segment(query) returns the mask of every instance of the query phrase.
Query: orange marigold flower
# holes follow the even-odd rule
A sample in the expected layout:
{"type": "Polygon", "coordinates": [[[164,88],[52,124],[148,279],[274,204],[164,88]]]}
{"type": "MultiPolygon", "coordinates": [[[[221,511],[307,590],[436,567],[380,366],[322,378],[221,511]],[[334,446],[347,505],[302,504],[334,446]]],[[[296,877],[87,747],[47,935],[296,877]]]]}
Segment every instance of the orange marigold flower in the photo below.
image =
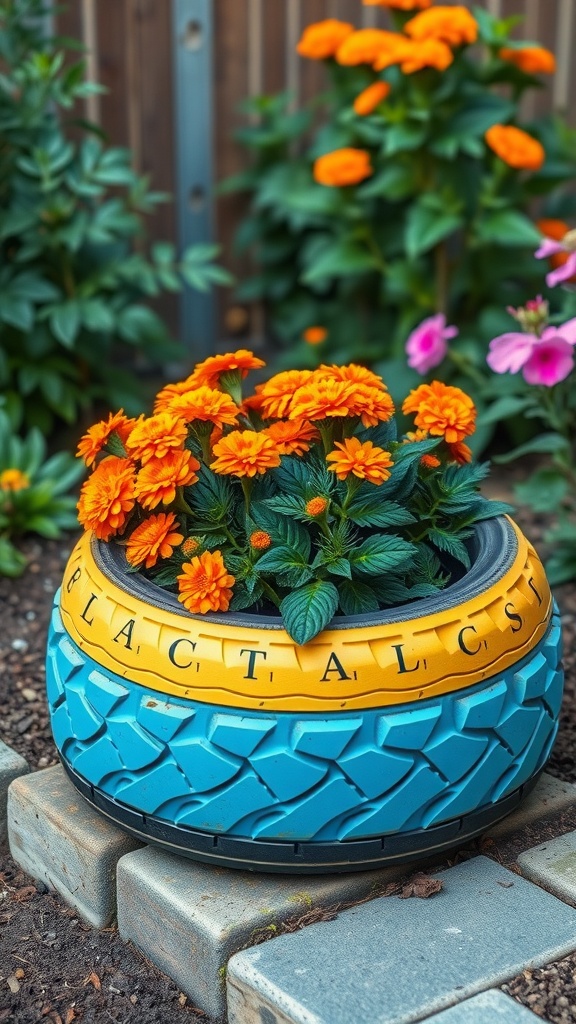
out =
{"type": "Polygon", "coordinates": [[[341,366],[335,365],[321,364],[314,374],[316,378],[322,377],[353,382],[359,384],[363,384],[383,390],[387,390],[382,377],[378,375],[364,366],[353,363],[341,366]]]}
{"type": "Polygon", "coordinates": [[[88,467],[94,464],[97,457],[106,447],[113,433],[117,433],[123,444],[134,426],[135,420],[124,415],[123,410],[113,414],[109,413],[108,420],[101,421],[90,427],[85,435],[81,438],[77,448],[77,457],[82,458],[88,467]]]}
{"type": "Polygon", "coordinates": [[[366,116],[372,113],[387,97],[391,90],[390,84],[382,81],[377,81],[363,90],[355,99],[353,105],[353,109],[358,116],[366,116]]]}
{"type": "Polygon", "coordinates": [[[424,454],[420,459],[420,463],[423,467],[431,469],[439,467],[441,465],[441,461],[436,456],[429,454],[424,454]]]}
{"type": "Polygon", "coordinates": [[[183,542],[181,546],[182,553],[187,557],[190,557],[193,553],[199,549],[200,545],[198,541],[195,537],[187,537],[183,542]]]}
{"type": "Polygon", "coordinates": [[[261,408],[265,418],[280,418],[286,415],[296,390],[311,379],[314,371],[308,370],[289,370],[280,372],[272,377],[258,389],[261,400],[261,408]]]}
{"type": "Polygon", "coordinates": [[[407,40],[407,44],[403,51],[399,49],[394,63],[399,63],[403,74],[411,74],[426,68],[433,68],[439,71],[443,71],[454,61],[453,53],[447,44],[440,40],[431,38],[420,41],[412,40],[407,40]]]}
{"type": "Polygon", "coordinates": [[[267,470],[279,466],[281,461],[279,449],[273,439],[262,432],[247,430],[242,431],[236,430],[223,437],[214,445],[213,452],[217,457],[210,467],[214,472],[225,475],[232,475],[242,477],[253,477],[257,474],[264,474],[267,470]]]}
{"type": "Polygon", "coordinates": [[[187,428],[184,421],[169,411],[165,411],[138,421],[128,436],[125,442],[127,453],[134,459],[146,463],[152,458],[162,458],[172,449],[181,449],[187,436],[187,428]]]}
{"type": "Polygon", "coordinates": [[[453,6],[437,6],[418,14],[404,25],[404,31],[414,40],[421,41],[432,39],[439,40],[451,46],[471,44],[477,40],[478,34],[478,24],[476,20],[466,7],[459,5],[453,6]]]}
{"type": "Polygon", "coordinates": [[[217,426],[230,425],[237,425],[237,417],[240,412],[239,408],[228,394],[204,385],[185,392],[173,398],[169,404],[168,409],[188,423],[198,420],[212,423],[217,426]]]}
{"type": "Polygon", "coordinates": [[[388,392],[375,387],[359,383],[356,387],[350,415],[360,416],[362,424],[366,427],[376,426],[378,422],[387,422],[395,412],[392,399],[388,392]]]}
{"type": "Polygon", "coordinates": [[[505,47],[500,50],[498,55],[501,59],[513,64],[527,74],[553,74],[556,70],[556,58],[550,50],[539,46],[528,46],[517,49],[505,47]]]}
{"type": "Polygon", "coordinates": [[[183,534],[176,529],[178,525],[176,517],[173,513],[160,513],[152,516],[138,525],[129,538],[126,548],[126,558],[130,565],[137,566],[144,564],[147,569],[153,567],[157,562],[159,558],[170,558],[174,547],[180,545],[184,539],[183,534]]]}
{"type": "Polygon", "coordinates": [[[462,441],[449,444],[449,452],[451,460],[461,464],[471,463],[472,459],[472,452],[468,445],[462,441]]]}
{"type": "MultiPolygon", "coordinates": [[[[571,231],[570,225],[563,220],[552,218],[545,218],[537,221],[536,225],[543,235],[548,238],[558,241],[562,241],[567,234],[571,231]]],[[[567,251],[552,254],[548,259],[549,265],[554,269],[564,265],[570,258],[570,253],[567,251]]],[[[567,282],[572,283],[576,282],[576,277],[570,277],[567,282]]]]}
{"type": "Polygon", "coordinates": [[[83,484],[77,506],[79,522],[87,529],[91,529],[99,540],[107,541],[124,528],[128,515],[133,509],[135,502],[135,475],[134,468],[130,460],[110,455],[99,464],[92,475],[83,484]]]}
{"type": "Polygon", "coordinates": [[[195,387],[205,385],[211,388],[218,387],[221,375],[238,370],[240,377],[245,378],[250,370],[260,368],[266,365],[264,361],[254,356],[252,351],[241,349],[233,353],[229,353],[209,357],[197,365],[189,379],[195,387]]]}
{"type": "Polygon", "coordinates": [[[423,10],[431,6],[432,0],[363,0],[364,5],[378,6],[405,11],[409,11],[419,9],[423,10]]]}
{"type": "Polygon", "coordinates": [[[373,169],[370,162],[370,155],[367,151],[351,147],[345,147],[326,154],[316,159],[313,168],[314,179],[320,184],[331,187],[344,187],[357,184],[373,174],[373,169]]]}
{"type": "Polygon", "coordinates": [[[396,38],[399,34],[374,28],[366,28],[355,31],[346,38],[336,52],[336,59],[339,64],[347,66],[354,66],[364,64],[372,65],[380,54],[390,43],[392,38],[396,38]]]}
{"type": "Polygon", "coordinates": [[[354,25],[334,18],[330,18],[309,25],[305,29],[296,47],[297,52],[303,57],[316,60],[322,60],[334,56],[340,45],[354,30],[354,25]]]}
{"type": "Polygon", "coordinates": [[[0,472],[0,490],[15,492],[27,489],[30,485],[30,480],[27,474],[16,468],[9,468],[0,472]]]}
{"type": "Polygon", "coordinates": [[[450,386],[438,381],[434,381],[430,384],[424,384],[412,390],[402,406],[402,410],[405,414],[416,413],[415,425],[433,436],[442,436],[450,444],[458,442],[474,432],[475,426],[476,410],[472,399],[458,387],[450,386]]]}
{"type": "Polygon", "coordinates": [[[182,565],[183,574],[177,577],[179,591],[178,598],[189,612],[204,614],[211,611],[227,611],[233,594],[232,589],[236,578],[227,572],[221,552],[217,550],[213,552],[207,551],[182,565]]]}
{"type": "Polygon", "coordinates": [[[328,333],[327,329],[322,326],[312,326],[305,329],[302,334],[303,340],[309,344],[314,345],[319,344],[326,340],[328,333]]]}
{"type": "Polygon", "coordinates": [[[257,386],[256,393],[243,399],[241,407],[241,411],[245,414],[252,411],[263,415],[262,405],[263,403],[263,399],[260,390],[261,386],[257,386]]]}
{"type": "Polygon", "coordinates": [[[191,375],[183,381],[172,383],[167,385],[157,394],[154,405],[153,410],[155,414],[166,410],[173,399],[178,396],[194,388],[195,384],[192,379],[191,375]]]}
{"type": "Polygon", "coordinates": [[[261,531],[254,531],[250,536],[249,541],[252,548],[256,550],[265,550],[270,547],[272,540],[270,534],[265,531],[259,530],[261,531]]]}
{"type": "Polygon", "coordinates": [[[390,477],[390,468],[393,464],[390,453],[375,445],[370,441],[361,442],[357,437],[350,437],[341,442],[335,442],[335,450],[326,455],[326,461],[335,463],[327,468],[336,473],[338,479],[345,480],[351,474],[362,480],[366,480],[373,484],[378,486],[390,477]]]}
{"type": "Polygon", "coordinates": [[[310,420],[321,420],[327,417],[342,417],[356,414],[352,411],[356,402],[356,387],[352,382],[325,378],[313,379],[298,389],[295,393],[289,407],[289,418],[302,418],[310,420]]]}
{"type": "Polygon", "coordinates": [[[413,58],[416,51],[416,43],[401,33],[392,34],[386,46],[380,51],[373,64],[374,69],[377,71],[385,69],[391,66],[400,64],[413,58]]]}
{"type": "Polygon", "coordinates": [[[199,463],[189,450],[177,450],[171,449],[162,459],[152,458],[143,466],[137,476],[135,490],[135,496],[144,508],[152,509],[161,503],[165,505],[169,504],[175,500],[177,488],[195,483],[198,478],[194,472],[200,468],[199,463]]]}
{"type": "Polygon", "coordinates": [[[295,454],[300,456],[310,449],[310,442],[319,439],[319,431],[307,420],[300,418],[287,421],[277,421],[264,429],[263,433],[273,439],[280,454],[285,455],[295,454]]]}
{"type": "Polygon", "coordinates": [[[543,164],[546,156],[545,151],[541,143],[523,130],[511,125],[495,124],[485,132],[485,139],[488,145],[496,154],[503,161],[513,168],[537,171],[543,164]]]}
{"type": "Polygon", "coordinates": [[[325,512],[328,507],[329,502],[325,497],[317,496],[308,501],[305,506],[305,511],[307,515],[313,518],[317,518],[325,512]]]}

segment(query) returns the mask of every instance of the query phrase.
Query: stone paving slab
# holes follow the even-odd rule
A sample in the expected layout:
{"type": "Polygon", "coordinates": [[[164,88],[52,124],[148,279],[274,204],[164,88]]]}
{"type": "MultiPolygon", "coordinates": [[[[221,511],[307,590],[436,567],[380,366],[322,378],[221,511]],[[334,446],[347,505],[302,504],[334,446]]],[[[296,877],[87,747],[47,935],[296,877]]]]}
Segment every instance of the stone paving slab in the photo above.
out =
{"type": "Polygon", "coordinates": [[[576,830],[552,840],[547,841],[519,855],[517,860],[522,872],[526,877],[550,890],[561,898],[576,902],[576,830]]]}
{"type": "Polygon", "coordinates": [[[117,883],[119,932],[123,939],[132,941],[150,960],[171,977],[196,1005],[214,1018],[221,1019],[225,1012],[225,974],[227,961],[236,952],[275,932],[283,922],[301,918],[311,911],[375,895],[378,887],[406,872],[406,867],[337,875],[294,876],[275,874],[259,874],[205,865],[149,847],[126,855],[118,863],[117,883]]]}
{"type": "Polygon", "coordinates": [[[491,990],[481,993],[431,1017],[427,1018],[425,1024],[536,1024],[543,1019],[499,990],[491,990]]]}
{"type": "Polygon", "coordinates": [[[5,841],[7,837],[7,819],[6,814],[8,789],[11,781],[29,772],[29,767],[25,759],[0,740],[0,843],[5,841]]]}
{"type": "Polygon", "coordinates": [[[564,811],[576,806],[576,786],[543,773],[530,794],[526,797],[515,811],[487,830],[486,835],[496,839],[504,838],[547,817],[558,815],[564,811]]]}
{"type": "Polygon", "coordinates": [[[116,912],[115,872],[118,858],[142,845],[123,833],[90,807],[71,784],[59,765],[17,779],[11,783],[8,793],[8,836],[12,856],[27,873],[54,889],[70,904],[76,908],[80,916],[96,927],[106,927],[114,920],[116,912]]]}
{"type": "Polygon", "coordinates": [[[499,985],[527,968],[558,960],[576,948],[576,910],[487,858],[479,857],[437,873],[444,883],[443,891],[428,900],[417,899],[381,898],[340,913],[335,920],[319,923],[233,956],[229,963],[227,977],[229,1024],[347,1024],[356,1020],[366,1024],[406,1024],[426,1018],[478,992],[499,985]]]}

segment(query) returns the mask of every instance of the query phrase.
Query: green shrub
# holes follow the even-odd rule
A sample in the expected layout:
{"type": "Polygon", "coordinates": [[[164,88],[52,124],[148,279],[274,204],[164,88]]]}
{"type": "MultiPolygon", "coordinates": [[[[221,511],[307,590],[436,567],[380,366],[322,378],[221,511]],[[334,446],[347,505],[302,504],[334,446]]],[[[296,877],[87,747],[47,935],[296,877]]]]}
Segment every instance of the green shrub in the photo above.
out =
{"type": "Polygon", "coordinates": [[[0,400],[15,427],[25,421],[49,433],[56,418],[74,422],[81,407],[96,399],[137,411],[138,382],[122,364],[132,347],[157,363],[182,354],[170,340],[166,326],[144,302],[164,291],[177,291],[183,282],[200,289],[229,281],[229,276],[212,262],[218,250],[213,246],[193,246],[178,261],[172,244],[156,243],[147,257],[141,246],[143,216],[165,197],[148,189],[148,180],[132,171],[128,150],[106,147],[97,131],[76,120],[73,139],[64,116],[70,116],[75,103],[100,88],[85,82],[83,63],[66,64],[64,42],[44,37],[40,18],[45,6],[41,0],[0,0],[0,400]]]}

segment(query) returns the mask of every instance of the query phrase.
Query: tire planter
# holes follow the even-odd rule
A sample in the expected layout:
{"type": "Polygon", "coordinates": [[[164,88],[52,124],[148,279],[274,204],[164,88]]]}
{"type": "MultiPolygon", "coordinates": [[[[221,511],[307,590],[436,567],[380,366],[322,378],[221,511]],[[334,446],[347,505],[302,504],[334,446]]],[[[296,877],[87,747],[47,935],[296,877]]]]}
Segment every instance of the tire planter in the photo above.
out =
{"type": "Polygon", "coordinates": [[[438,596],[369,615],[339,618],[304,648],[295,645],[276,618],[243,614],[190,615],[171,594],[124,570],[122,548],[83,536],[72,554],[55,604],[47,657],[47,686],[53,734],[65,769],[82,795],[116,824],[145,841],[206,862],[244,869],[309,873],[366,869],[428,855],[467,841],[513,810],[534,784],[547,761],[557,731],[563,681],[559,618],[538,556],[511,520],[501,517],[478,524],[471,549],[472,569],[438,596]]]}

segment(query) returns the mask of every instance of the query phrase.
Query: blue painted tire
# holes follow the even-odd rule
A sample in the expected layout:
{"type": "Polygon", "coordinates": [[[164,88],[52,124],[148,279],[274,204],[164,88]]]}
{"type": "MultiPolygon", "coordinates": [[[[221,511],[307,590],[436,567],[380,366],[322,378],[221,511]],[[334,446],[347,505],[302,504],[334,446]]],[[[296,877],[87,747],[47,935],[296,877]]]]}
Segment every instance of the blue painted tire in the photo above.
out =
{"type": "Polygon", "coordinates": [[[544,768],[555,738],[562,695],[561,634],[557,609],[542,641],[525,657],[504,672],[460,691],[411,703],[330,714],[244,710],[170,697],[111,673],[83,653],[65,630],[56,604],[50,633],[47,668],[48,696],[55,741],[70,777],[86,798],[126,830],[175,852],[232,867],[306,872],[368,868],[420,856],[458,844],[480,832],[514,808],[544,768]]]}

